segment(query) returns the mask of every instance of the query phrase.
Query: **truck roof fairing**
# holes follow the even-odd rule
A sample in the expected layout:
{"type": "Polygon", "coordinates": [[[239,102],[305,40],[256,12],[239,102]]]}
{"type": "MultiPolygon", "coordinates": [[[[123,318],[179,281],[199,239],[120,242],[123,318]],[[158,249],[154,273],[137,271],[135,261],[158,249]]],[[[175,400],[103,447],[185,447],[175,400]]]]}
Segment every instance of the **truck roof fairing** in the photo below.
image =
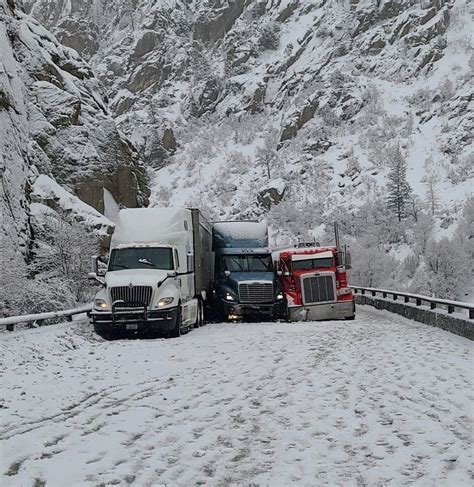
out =
{"type": "Polygon", "coordinates": [[[255,221],[228,221],[224,222],[217,222],[213,223],[213,243],[214,249],[231,248],[241,249],[244,248],[263,248],[268,246],[268,226],[266,221],[257,222],[255,221]]]}
{"type": "Polygon", "coordinates": [[[167,245],[184,245],[191,249],[193,248],[192,233],[192,217],[191,210],[183,208],[135,208],[131,209],[123,209],[119,212],[115,229],[111,241],[111,249],[123,245],[130,246],[138,244],[159,245],[159,242],[166,241],[167,245]]]}

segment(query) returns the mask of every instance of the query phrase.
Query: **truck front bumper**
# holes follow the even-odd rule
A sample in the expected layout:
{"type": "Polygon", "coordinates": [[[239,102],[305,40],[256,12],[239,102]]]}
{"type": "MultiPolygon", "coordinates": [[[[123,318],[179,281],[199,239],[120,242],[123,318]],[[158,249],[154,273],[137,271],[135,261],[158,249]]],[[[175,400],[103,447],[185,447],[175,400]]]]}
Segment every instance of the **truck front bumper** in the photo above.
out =
{"type": "Polygon", "coordinates": [[[249,304],[233,303],[223,300],[221,302],[223,313],[225,318],[237,320],[249,316],[265,316],[271,318],[276,318],[283,317],[284,315],[285,304],[283,300],[274,303],[254,304],[249,304]]]}
{"type": "Polygon", "coordinates": [[[288,309],[288,317],[289,321],[315,321],[337,319],[352,319],[355,315],[355,305],[354,301],[341,301],[332,303],[306,305],[302,306],[290,307],[288,309]]]}
{"type": "Polygon", "coordinates": [[[100,334],[116,334],[134,331],[146,333],[165,332],[175,329],[178,312],[178,307],[162,310],[149,310],[142,308],[132,309],[128,308],[123,310],[103,311],[92,310],[88,314],[96,332],[100,334]]]}

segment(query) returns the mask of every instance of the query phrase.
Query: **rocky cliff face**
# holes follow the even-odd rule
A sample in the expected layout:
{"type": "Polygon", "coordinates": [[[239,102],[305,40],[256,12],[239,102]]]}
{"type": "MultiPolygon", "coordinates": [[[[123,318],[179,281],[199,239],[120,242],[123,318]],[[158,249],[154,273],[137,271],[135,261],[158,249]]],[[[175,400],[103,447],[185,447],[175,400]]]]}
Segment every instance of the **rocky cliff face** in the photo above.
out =
{"type": "MultiPolygon", "coordinates": [[[[2,164],[2,193],[1,198],[3,231],[13,243],[12,247],[29,245],[29,204],[31,188],[38,174],[48,175],[85,202],[100,211],[104,212],[104,187],[110,192],[118,203],[127,206],[140,206],[147,203],[147,190],[144,171],[137,152],[125,136],[120,133],[108,111],[107,100],[103,87],[90,68],[74,50],[64,46],[34,19],[26,15],[15,0],[1,0],[0,5],[0,137],[2,164]]],[[[54,206],[55,201],[47,201],[48,206],[54,206]]]]}
{"type": "Polygon", "coordinates": [[[463,0],[345,0],[339,1],[273,0],[268,2],[237,0],[178,1],[120,0],[56,1],[26,0],[26,9],[66,43],[88,58],[101,81],[107,86],[111,107],[122,130],[132,139],[149,165],[156,168],[152,198],[154,203],[201,204],[220,216],[249,215],[268,210],[259,203],[268,190],[285,183],[284,199],[292,207],[316,206],[314,221],[343,203],[348,210],[385,182],[389,146],[400,145],[408,162],[410,183],[422,198],[427,165],[438,174],[438,190],[449,207],[464,199],[473,176],[469,144],[473,126],[472,101],[469,91],[470,55],[466,38],[470,5],[463,0]]]}

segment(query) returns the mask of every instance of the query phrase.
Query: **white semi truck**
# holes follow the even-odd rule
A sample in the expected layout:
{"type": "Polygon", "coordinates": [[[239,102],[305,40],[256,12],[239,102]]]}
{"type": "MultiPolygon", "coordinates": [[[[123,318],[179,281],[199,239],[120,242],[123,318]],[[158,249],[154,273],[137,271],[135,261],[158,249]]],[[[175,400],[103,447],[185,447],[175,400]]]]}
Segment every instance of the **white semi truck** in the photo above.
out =
{"type": "Polygon", "coordinates": [[[108,337],[128,331],[137,331],[145,334],[166,333],[172,336],[179,336],[183,330],[202,325],[207,298],[211,298],[214,259],[212,249],[212,229],[198,209],[170,208],[121,209],[118,216],[117,224],[111,240],[109,261],[106,272],[100,272],[97,257],[94,262],[94,271],[89,276],[102,282],[104,288],[96,294],[90,317],[97,333],[108,337]]]}

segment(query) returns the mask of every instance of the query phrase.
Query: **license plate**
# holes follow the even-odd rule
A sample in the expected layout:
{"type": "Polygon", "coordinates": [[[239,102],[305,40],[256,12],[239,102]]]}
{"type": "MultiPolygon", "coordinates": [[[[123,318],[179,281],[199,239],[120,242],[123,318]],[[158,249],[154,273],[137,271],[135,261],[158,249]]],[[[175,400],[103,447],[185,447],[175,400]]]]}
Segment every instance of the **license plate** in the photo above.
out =
{"type": "Polygon", "coordinates": [[[126,324],[126,330],[137,330],[138,328],[138,324],[126,324]]]}

